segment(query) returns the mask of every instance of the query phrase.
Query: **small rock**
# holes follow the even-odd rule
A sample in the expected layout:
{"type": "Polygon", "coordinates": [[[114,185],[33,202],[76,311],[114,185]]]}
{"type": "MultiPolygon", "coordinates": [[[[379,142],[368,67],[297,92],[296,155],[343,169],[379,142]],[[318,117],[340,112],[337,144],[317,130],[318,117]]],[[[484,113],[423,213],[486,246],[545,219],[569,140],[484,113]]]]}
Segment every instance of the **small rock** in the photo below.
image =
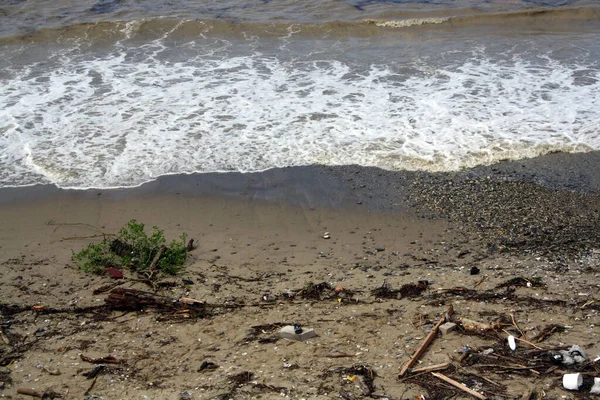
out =
{"type": "Polygon", "coordinates": [[[212,370],[218,368],[218,364],[217,366],[215,363],[208,361],[203,361],[197,371],[198,372],[205,370],[212,370]]]}
{"type": "Polygon", "coordinates": [[[442,335],[446,335],[449,333],[450,333],[456,329],[457,325],[455,323],[449,322],[447,322],[445,323],[439,327],[439,329],[442,334],[442,335]]]}
{"type": "Polygon", "coordinates": [[[470,271],[470,275],[478,275],[480,273],[480,269],[479,268],[474,266],[475,267],[472,267],[470,271]]]}
{"type": "Polygon", "coordinates": [[[459,252],[457,257],[460,258],[464,257],[466,255],[470,254],[470,251],[466,249],[464,249],[459,252]]]}
{"type": "Polygon", "coordinates": [[[191,400],[192,398],[191,394],[185,391],[184,392],[180,392],[180,400],[191,400]]]}

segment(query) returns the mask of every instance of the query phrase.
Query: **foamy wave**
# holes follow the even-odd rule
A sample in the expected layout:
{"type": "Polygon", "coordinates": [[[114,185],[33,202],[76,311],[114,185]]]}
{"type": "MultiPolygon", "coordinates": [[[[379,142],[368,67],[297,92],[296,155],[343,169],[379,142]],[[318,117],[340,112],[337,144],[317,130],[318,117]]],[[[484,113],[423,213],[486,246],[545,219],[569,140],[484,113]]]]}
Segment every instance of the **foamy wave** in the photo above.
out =
{"type": "Polygon", "coordinates": [[[441,24],[450,21],[450,17],[429,17],[427,18],[418,18],[399,20],[365,20],[365,22],[369,24],[373,24],[379,27],[396,28],[404,28],[414,26],[426,25],[441,24]]]}
{"type": "Polygon", "coordinates": [[[102,53],[62,52],[38,65],[4,70],[0,88],[0,186],[51,182],[64,187],[131,187],[165,174],[197,172],[258,171],[276,167],[318,164],[336,165],[355,164],[392,169],[452,170],[509,159],[529,157],[555,151],[585,151],[600,148],[600,72],[581,60],[577,63],[537,57],[530,60],[516,56],[499,62],[477,52],[437,67],[409,56],[393,65],[358,65],[337,60],[283,58],[260,53],[232,56],[219,54],[217,47],[232,45],[215,41],[211,46],[169,48],[157,41],[137,47],[121,47],[102,53]]]}

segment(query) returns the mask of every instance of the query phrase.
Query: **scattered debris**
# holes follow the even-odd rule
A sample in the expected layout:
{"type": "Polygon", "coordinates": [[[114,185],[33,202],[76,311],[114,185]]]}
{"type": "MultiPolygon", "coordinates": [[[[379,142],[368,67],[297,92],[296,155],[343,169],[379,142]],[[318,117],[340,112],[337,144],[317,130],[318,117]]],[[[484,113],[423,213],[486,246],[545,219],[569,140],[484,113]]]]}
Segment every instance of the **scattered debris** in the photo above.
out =
{"type": "Polygon", "coordinates": [[[496,286],[496,289],[521,286],[522,287],[537,287],[546,288],[546,285],[543,283],[542,278],[530,278],[516,277],[518,278],[513,278],[496,286]]]}
{"type": "Polygon", "coordinates": [[[244,371],[231,376],[230,376],[228,380],[232,383],[239,387],[249,383],[252,379],[255,373],[247,371],[244,371]]]}
{"type": "Polygon", "coordinates": [[[462,328],[470,332],[484,332],[494,330],[500,328],[501,324],[498,322],[494,324],[485,323],[465,318],[461,318],[460,321],[462,328]]]}
{"type": "Polygon", "coordinates": [[[316,336],[314,329],[310,328],[301,328],[297,325],[288,325],[281,328],[278,335],[282,338],[299,341],[303,341],[307,340],[316,336]]]}
{"type": "Polygon", "coordinates": [[[432,372],[431,374],[436,377],[445,381],[465,392],[475,397],[483,400],[487,399],[487,397],[471,389],[457,381],[454,380],[440,373],[432,372]]]}
{"type": "Polygon", "coordinates": [[[566,327],[562,325],[555,324],[551,324],[551,325],[546,326],[539,334],[532,338],[532,342],[533,341],[540,343],[545,340],[551,336],[555,333],[561,333],[566,331],[566,327]]]}
{"type": "Polygon", "coordinates": [[[400,372],[399,375],[401,377],[408,371],[421,356],[424,353],[428,346],[433,340],[437,334],[440,326],[448,320],[452,315],[454,311],[452,306],[450,306],[447,312],[442,316],[438,322],[424,340],[422,344],[418,347],[412,357],[405,363],[400,372]]]}
{"type": "Polygon", "coordinates": [[[83,361],[96,364],[119,364],[122,362],[121,361],[110,355],[105,357],[97,358],[91,358],[86,356],[80,353],[80,357],[83,361]]]}
{"type": "Polygon", "coordinates": [[[106,367],[104,364],[101,364],[96,366],[91,370],[87,372],[81,374],[89,379],[93,379],[97,377],[100,373],[104,371],[106,367]]]}
{"type": "Polygon", "coordinates": [[[370,367],[366,365],[362,364],[356,364],[351,367],[347,368],[341,367],[339,368],[335,368],[332,372],[339,374],[344,378],[345,377],[347,381],[349,377],[356,377],[350,382],[357,383],[360,389],[360,396],[367,397],[371,396],[375,391],[374,378],[377,376],[374,370],[370,367]]]}
{"type": "Polygon", "coordinates": [[[396,290],[390,289],[389,285],[385,282],[378,288],[372,290],[371,293],[374,296],[378,298],[411,298],[418,297],[422,292],[428,288],[429,282],[424,280],[422,280],[415,284],[404,284],[401,288],[396,290]]]}

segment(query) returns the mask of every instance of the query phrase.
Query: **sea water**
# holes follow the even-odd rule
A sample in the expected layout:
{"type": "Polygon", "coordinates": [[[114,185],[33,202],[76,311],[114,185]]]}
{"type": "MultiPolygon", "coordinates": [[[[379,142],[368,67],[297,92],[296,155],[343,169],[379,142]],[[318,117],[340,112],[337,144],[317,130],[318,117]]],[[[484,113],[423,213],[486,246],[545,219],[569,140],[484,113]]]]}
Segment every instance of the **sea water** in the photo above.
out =
{"type": "Polygon", "coordinates": [[[577,152],[600,149],[600,4],[595,1],[523,1],[291,0],[144,2],[136,0],[56,1],[14,0],[0,3],[0,187],[50,183],[69,188],[132,187],[163,175],[196,172],[259,171],[277,167],[318,164],[374,166],[390,170],[448,171],[506,160],[532,157],[555,151],[577,152]]]}

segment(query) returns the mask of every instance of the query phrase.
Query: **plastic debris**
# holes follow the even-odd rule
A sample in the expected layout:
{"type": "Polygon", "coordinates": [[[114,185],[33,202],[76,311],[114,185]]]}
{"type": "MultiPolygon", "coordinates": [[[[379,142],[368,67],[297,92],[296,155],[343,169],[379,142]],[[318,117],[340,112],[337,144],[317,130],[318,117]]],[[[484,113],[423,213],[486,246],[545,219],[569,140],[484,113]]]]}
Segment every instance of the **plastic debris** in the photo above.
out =
{"type": "Polygon", "coordinates": [[[516,344],[515,337],[511,335],[507,337],[508,344],[509,346],[512,351],[515,351],[516,349],[516,344]]]}
{"type": "Polygon", "coordinates": [[[583,378],[582,374],[578,373],[573,373],[571,374],[564,374],[563,377],[563,387],[568,390],[579,390],[579,388],[583,383],[583,378]]]}
{"type": "Polygon", "coordinates": [[[594,380],[594,384],[591,389],[590,392],[592,394],[600,394],[600,378],[595,377],[594,380]]]}
{"type": "Polygon", "coordinates": [[[562,350],[557,354],[553,354],[553,359],[557,362],[563,364],[561,365],[570,366],[576,364],[581,364],[588,360],[588,358],[586,354],[581,347],[577,345],[573,345],[569,350],[562,350]]]}

